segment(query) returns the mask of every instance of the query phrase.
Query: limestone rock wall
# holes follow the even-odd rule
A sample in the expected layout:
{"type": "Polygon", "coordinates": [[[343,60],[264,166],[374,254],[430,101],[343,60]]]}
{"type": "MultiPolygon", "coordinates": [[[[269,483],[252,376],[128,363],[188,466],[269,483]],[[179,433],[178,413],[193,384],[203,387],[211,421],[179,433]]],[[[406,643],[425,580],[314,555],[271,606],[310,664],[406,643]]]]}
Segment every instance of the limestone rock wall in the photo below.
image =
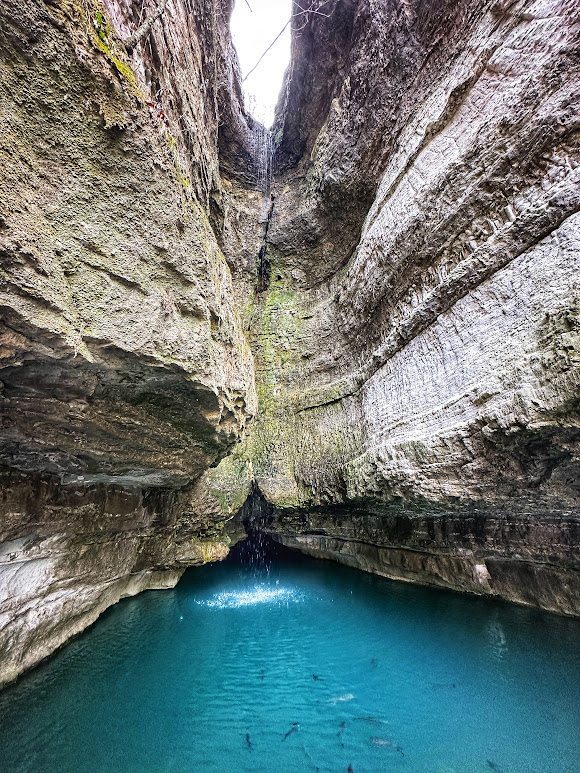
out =
{"type": "Polygon", "coordinates": [[[123,44],[157,3],[87,0],[7,0],[0,5],[0,366],[0,462],[2,479],[0,529],[0,684],[16,676],[83,628],[119,597],[147,587],[175,583],[184,567],[225,556],[228,542],[221,512],[207,508],[196,482],[234,446],[256,409],[253,363],[242,322],[245,273],[255,269],[233,242],[237,232],[260,232],[261,202],[252,146],[253,124],[241,109],[228,25],[230,2],[171,0],[149,34],[129,54],[123,44]],[[237,181],[220,175],[220,114],[236,115],[237,154],[222,153],[224,166],[239,171],[237,181]],[[233,222],[230,200],[236,194],[242,214],[233,222]],[[224,256],[224,232],[230,247],[224,256]]]}
{"type": "Polygon", "coordinates": [[[507,598],[568,614],[579,614],[580,247],[579,3],[570,0],[319,0],[293,19],[293,52],[272,137],[244,111],[239,71],[228,30],[231,0],[170,0],[150,32],[130,50],[123,44],[158,5],[152,0],[4,0],[0,6],[0,598],[0,684],[14,678],[76,634],[121,596],[175,583],[184,567],[222,558],[240,529],[239,509],[285,544],[391,577],[507,598]]]}
{"type": "Polygon", "coordinates": [[[562,0],[530,2],[361,2],[326,3],[325,14],[311,14],[306,30],[296,31],[294,47],[311,59],[291,67],[277,123],[278,166],[269,239],[270,284],[257,305],[254,340],[260,409],[248,443],[257,485],[276,510],[267,528],[287,543],[391,576],[503,596],[570,614],[580,613],[578,533],[580,406],[579,232],[580,222],[578,2],[562,0]],[[417,537],[425,533],[445,533],[444,542],[417,537]],[[341,525],[329,515],[328,507],[340,513],[341,525]]]}

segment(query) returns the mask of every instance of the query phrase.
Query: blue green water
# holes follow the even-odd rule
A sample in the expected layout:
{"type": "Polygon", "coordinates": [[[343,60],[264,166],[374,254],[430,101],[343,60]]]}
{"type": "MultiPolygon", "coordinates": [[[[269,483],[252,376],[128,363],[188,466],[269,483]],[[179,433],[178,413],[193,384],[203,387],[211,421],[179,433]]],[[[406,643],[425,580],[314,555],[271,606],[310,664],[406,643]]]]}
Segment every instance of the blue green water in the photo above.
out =
{"type": "Polygon", "coordinates": [[[396,583],[328,563],[281,561],[268,572],[224,564],[189,571],[173,591],[152,591],[121,602],[60,653],[0,695],[0,770],[4,773],[209,773],[326,771],[364,773],[391,771],[414,773],[577,773],[580,769],[580,622],[508,604],[396,583]]]}

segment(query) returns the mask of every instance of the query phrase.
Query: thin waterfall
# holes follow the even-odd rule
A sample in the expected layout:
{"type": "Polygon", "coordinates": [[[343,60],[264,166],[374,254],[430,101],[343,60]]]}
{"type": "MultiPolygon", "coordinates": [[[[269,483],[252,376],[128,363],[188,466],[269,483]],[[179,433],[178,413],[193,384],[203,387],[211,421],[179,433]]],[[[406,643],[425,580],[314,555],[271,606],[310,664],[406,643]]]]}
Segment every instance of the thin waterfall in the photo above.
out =
{"type": "Polygon", "coordinates": [[[267,528],[272,519],[273,508],[254,484],[253,489],[236,517],[246,532],[247,538],[241,541],[231,550],[229,561],[262,571],[269,572],[272,561],[278,554],[281,548],[262,529],[267,528]]]}
{"type": "Polygon", "coordinates": [[[270,265],[267,255],[268,234],[273,205],[273,198],[271,192],[271,184],[275,150],[273,136],[269,129],[255,121],[253,128],[253,147],[256,172],[256,187],[262,194],[261,222],[264,227],[263,243],[259,251],[257,262],[257,293],[259,294],[268,289],[270,277],[270,265]]]}
{"type": "Polygon", "coordinates": [[[254,155],[257,173],[257,188],[263,195],[266,207],[269,207],[272,171],[272,166],[274,151],[274,146],[272,132],[261,124],[256,122],[254,125],[254,155]]]}

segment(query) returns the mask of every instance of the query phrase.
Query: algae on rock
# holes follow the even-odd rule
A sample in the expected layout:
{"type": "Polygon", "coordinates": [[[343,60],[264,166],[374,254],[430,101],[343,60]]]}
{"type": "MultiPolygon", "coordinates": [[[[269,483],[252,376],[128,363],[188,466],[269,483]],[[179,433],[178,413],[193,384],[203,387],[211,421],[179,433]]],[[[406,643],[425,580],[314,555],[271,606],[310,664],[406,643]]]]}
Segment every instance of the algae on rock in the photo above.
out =
{"type": "Polygon", "coordinates": [[[140,27],[142,5],[124,0],[5,0],[0,9],[0,92],[4,129],[0,136],[0,341],[0,470],[3,502],[0,523],[0,683],[13,678],[58,647],[124,594],[175,583],[184,567],[222,558],[240,533],[240,515],[254,507],[273,537],[299,549],[391,577],[502,597],[573,615],[580,613],[579,430],[580,123],[573,107],[578,100],[576,0],[541,2],[330,0],[293,35],[293,52],[273,131],[276,154],[263,156],[265,131],[244,109],[239,69],[228,29],[232,0],[173,1],[129,55],[123,43],[140,27]]]}

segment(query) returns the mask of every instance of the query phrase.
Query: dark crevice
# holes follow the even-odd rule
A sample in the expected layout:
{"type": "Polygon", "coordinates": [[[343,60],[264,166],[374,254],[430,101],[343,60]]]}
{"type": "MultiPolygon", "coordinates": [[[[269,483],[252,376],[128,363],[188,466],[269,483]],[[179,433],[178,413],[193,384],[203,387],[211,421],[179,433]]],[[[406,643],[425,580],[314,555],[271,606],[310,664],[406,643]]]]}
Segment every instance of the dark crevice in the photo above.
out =
{"type": "Polygon", "coordinates": [[[236,517],[240,520],[247,534],[249,534],[253,531],[262,530],[270,526],[273,520],[274,508],[266,499],[254,481],[250,494],[236,517]]]}
{"type": "Polygon", "coordinates": [[[270,203],[265,226],[263,242],[258,255],[257,268],[257,278],[256,291],[257,295],[267,291],[270,285],[271,271],[271,263],[268,257],[268,238],[274,207],[275,197],[270,195],[270,203]]]}
{"type": "Polygon", "coordinates": [[[274,507],[266,499],[254,481],[250,494],[235,518],[241,524],[247,536],[236,544],[230,551],[226,562],[234,564],[268,568],[271,564],[281,560],[302,561],[312,559],[299,551],[285,546],[274,539],[267,531],[274,521],[274,507]]]}

